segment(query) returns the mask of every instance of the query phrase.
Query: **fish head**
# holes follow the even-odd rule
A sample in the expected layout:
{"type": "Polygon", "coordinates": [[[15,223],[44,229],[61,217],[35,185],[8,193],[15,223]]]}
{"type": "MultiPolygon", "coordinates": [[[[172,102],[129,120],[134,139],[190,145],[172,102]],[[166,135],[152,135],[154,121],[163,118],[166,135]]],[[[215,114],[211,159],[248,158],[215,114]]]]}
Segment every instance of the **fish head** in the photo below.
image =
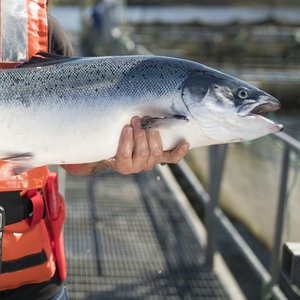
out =
{"type": "Polygon", "coordinates": [[[225,143],[251,140],[271,133],[275,133],[283,130],[283,126],[261,115],[261,114],[275,111],[280,108],[280,103],[277,99],[254,86],[243,81],[212,69],[202,71],[193,71],[189,77],[185,80],[182,90],[182,99],[187,109],[193,118],[207,137],[217,143],[225,143]]]}

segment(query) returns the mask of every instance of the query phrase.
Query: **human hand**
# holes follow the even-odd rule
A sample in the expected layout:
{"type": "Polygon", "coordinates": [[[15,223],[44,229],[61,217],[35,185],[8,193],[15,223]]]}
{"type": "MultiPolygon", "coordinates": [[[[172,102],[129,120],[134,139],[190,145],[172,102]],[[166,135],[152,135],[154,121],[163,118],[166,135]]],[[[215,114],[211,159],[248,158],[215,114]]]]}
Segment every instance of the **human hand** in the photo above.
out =
{"type": "Polygon", "coordinates": [[[121,174],[128,174],[151,170],[156,164],[163,163],[177,163],[187,154],[190,145],[184,141],[180,142],[173,150],[163,151],[162,143],[159,131],[154,130],[148,131],[141,128],[141,120],[139,117],[135,117],[131,120],[131,124],[124,127],[121,133],[116,156],[111,159],[93,163],[73,165],[66,165],[62,166],[72,175],[88,175],[106,169],[110,167],[117,172],[121,174]]]}
{"type": "Polygon", "coordinates": [[[131,124],[124,127],[121,134],[118,147],[117,153],[115,158],[103,162],[119,173],[124,174],[138,173],[142,171],[147,171],[152,169],[156,164],[163,163],[178,163],[187,153],[190,145],[185,141],[180,142],[173,150],[163,151],[162,143],[159,131],[155,130],[147,131],[141,128],[141,120],[139,117],[135,117],[131,120],[131,124]]]}

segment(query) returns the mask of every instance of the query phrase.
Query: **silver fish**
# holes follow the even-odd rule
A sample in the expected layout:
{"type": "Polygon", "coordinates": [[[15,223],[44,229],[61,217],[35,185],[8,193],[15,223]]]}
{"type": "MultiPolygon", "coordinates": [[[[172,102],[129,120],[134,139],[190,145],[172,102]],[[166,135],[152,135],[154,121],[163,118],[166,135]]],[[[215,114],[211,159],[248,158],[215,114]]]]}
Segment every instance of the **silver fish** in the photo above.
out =
{"type": "Polygon", "coordinates": [[[14,161],[34,167],[44,165],[86,163],[110,158],[115,156],[121,130],[135,114],[144,118],[142,124],[145,129],[159,129],[165,149],[171,149],[182,139],[188,140],[192,148],[201,146],[250,140],[282,130],[283,126],[260,115],[262,113],[277,110],[280,106],[279,100],[249,84],[199,63],[175,58],[154,56],[131,56],[66,58],[40,53],[42,60],[35,56],[21,68],[0,71],[0,133],[1,139],[0,160],[14,161]]]}

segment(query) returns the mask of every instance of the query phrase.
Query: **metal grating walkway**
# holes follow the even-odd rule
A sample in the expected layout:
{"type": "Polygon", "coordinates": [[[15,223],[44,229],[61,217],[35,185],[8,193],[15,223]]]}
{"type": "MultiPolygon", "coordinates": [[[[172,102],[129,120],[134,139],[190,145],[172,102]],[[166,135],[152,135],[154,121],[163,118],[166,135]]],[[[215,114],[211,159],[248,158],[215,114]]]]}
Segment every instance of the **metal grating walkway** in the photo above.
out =
{"type": "Polygon", "coordinates": [[[91,177],[67,177],[66,184],[67,220],[65,226],[65,238],[68,267],[68,279],[67,283],[70,299],[201,299],[229,299],[217,276],[203,266],[204,258],[204,253],[183,215],[182,211],[158,170],[134,175],[123,176],[115,173],[107,172],[91,177]]]}

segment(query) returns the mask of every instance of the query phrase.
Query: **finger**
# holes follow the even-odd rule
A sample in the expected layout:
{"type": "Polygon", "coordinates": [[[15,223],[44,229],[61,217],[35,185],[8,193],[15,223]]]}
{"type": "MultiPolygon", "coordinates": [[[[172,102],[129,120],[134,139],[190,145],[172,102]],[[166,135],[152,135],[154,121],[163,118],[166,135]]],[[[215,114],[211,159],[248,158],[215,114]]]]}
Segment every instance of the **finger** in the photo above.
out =
{"type": "Polygon", "coordinates": [[[134,146],[133,157],[132,162],[136,172],[138,172],[142,170],[147,166],[147,162],[149,157],[149,148],[146,131],[145,130],[141,128],[141,119],[138,117],[134,117],[131,122],[131,124],[133,128],[133,134],[134,146]]]}
{"type": "Polygon", "coordinates": [[[112,162],[111,160],[112,165],[111,165],[113,169],[121,173],[128,173],[131,168],[132,168],[133,162],[132,158],[133,156],[134,143],[133,134],[133,129],[130,125],[126,125],[122,130],[118,146],[117,153],[115,158],[112,162]]]}
{"type": "Polygon", "coordinates": [[[175,164],[179,162],[187,153],[189,149],[189,143],[185,142],[187,141],[182,141],[177,145],[175,149],[169,151],[165,151],[163,152],[162,161],[160,162],[165,163],[171,163],[175,164]]]}
{"type": "Polygon", "coordinates": [[[154,130],[156,131],[150,130],[152,131],[147,131],[147,136],[149,151],[149,156],[147,164],[147,170],[148,170],[152,169],[155,165],[161,162],[163,154],[163,147],[161,137],[159,131],[154,130]]]}

